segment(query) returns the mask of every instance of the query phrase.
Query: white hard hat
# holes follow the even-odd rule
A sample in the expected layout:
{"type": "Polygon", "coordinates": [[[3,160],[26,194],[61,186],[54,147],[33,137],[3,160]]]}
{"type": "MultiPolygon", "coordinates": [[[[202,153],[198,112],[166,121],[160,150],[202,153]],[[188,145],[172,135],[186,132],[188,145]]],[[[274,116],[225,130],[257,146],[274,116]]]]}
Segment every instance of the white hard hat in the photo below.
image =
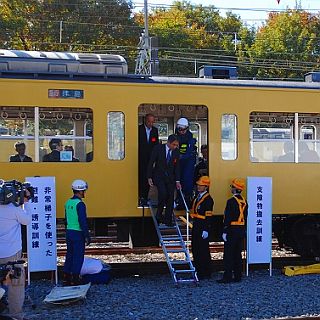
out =
{"type": "Polygon", "coordinates": [[[88,185],[84,180],[78,179],[76,180],[74,180],[72,184],[72,189],[76,191],[84,191],[88,189],[88,185]]]}
{"type": "Polygon", "coordinates": [[[177,123],[177,127],[183,128],[187,128],[189,125],[189,123],[187,119],[185,118],[182,118],[178,119],[177,123]]]}

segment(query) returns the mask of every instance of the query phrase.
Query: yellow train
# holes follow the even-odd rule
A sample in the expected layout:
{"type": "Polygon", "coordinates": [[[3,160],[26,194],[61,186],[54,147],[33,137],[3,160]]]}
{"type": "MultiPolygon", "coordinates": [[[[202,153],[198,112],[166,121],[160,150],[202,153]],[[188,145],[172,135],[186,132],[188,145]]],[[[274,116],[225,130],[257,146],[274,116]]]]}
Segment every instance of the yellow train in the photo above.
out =
{"type": "MultiPolygon", "coordinates": [[[[125,60],[119,56],[88,54],[29,52],[0,50],[0,178],[24,180],[25,176],[56,176],[58,218],[63,216],[63,204],[70,195],[70,184],[76,177],[88,181],[89,186],[86,201],[90,218],[104,218],[97,225],[105,227],[108,221],[115,221],[134,236],[140,233],[139,224],[143,216],[148,216],[148,212],[138,206],[138,126],[146,113],[153,113],[156,117],[161,139],[164,143],[169,134],[173,133],[176,120],[181,117],[188,117],[193,132],[198,141],[198,145],[207,144],[209,149],[209,173],[213,181],[211,192],[215,200],[215,211],[218,232],[226,200],[229,196],[229,182],[233,177],[262,176],[271,176],[273,180],[273,212],[276,222],[274,229],[280,240],[292,246],[297,252],[319,255],[319,246],[320,203],[318,198],[320,178],[320,83],[312,81],[304,82],[293,82],[215,79],[215,68],[208,69],[211,76],[204,78],[185,78],[140,76],[128,74],[125,60]],[[72,145],[79,162],[41,162],[43,155],[48,153],[48,141],[53,138],[61,138],[64,144],[72,145]],[[26,153],[34,159],[32,163],[12,163],[8,161],[10,155],[15,153],[13,144],[21,140],[25,141],[27,148],[26,153]]],[[[307,79],[317,79],[317,74],[310,74],[307,79]]]]}

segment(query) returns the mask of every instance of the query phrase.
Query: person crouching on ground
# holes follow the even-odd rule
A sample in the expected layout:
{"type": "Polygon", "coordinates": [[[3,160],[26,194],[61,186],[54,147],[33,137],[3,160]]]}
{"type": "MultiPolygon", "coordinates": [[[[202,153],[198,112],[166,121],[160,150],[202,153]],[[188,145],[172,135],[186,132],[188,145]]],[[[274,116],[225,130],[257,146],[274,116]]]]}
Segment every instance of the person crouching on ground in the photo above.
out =
{"type": "Polygon", "coordinates": [[[214,201],[210,195],[208,191],[210,184],[210,178],[207,176],[203,176],[196,182],[197,186],[198,195],[193,199],[192,204],[191,217],[193,218],[192,239],[192,251],[194,263],[197,273],[199,280],[211,277],[211,257],[209,247],[209,235],[212,223],[214,201]]]}
{"type": "Polygon", "coordinates": [[[67,251],[65,260],[64,271],[64,278],[63,283],[65,286],[72,285],[77,285],[81,284],[80,277],[80,272],[84,259],[85,245],[90,245],[90,236],[88,230],[86,208],[85,203],[81,200],[85,197],[85,193],[88,188],[88,186],[86,182],[82,180],[75,180],[72,184],[73,196],[65,204],[66,232],[67,251]]]}
{"type": "Polygon", "coordinates": [[[222,236],[224,243],[224,277],[216,282],[220,283],[241,282],[242,273],[242,249],[244,241],[246,229],[246,222],[248,210],[248,205],[246,199],[241,194],[245,186],[244,180],[236,178],[232,180],[230,187],[233,195],[227,202],[224,214],[224,227],[222,236]]]}

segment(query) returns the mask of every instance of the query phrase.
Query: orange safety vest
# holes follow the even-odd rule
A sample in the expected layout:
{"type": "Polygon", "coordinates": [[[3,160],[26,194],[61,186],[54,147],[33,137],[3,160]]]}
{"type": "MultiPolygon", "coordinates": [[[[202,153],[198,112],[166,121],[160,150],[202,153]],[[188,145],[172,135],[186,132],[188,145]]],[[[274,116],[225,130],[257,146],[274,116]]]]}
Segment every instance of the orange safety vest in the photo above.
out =
{"type": "Polygon", "coordinates": [[[211,211],[207,211],[206,210],[205,215],[199,214],[197,211],[197,209],[204,200],[208,197],[209,197],[209,193],[206,193],[200,200],[197,204],[197,198],[194,199],[191,212],[193,212],[189,215],[193,218],[196,218],[205,220],[207,218],[205,217],[213,216],[213,212],[211,211]]]}
{"type": "Polygon", "coordinates": [[[246,205],[246,201],[240,194],[241,199],[236,198],[238,197],[233,196],[237,202],[238,204],[240,213],[237,221],[231,221],[231,225],[236,225],[243,226],[245,224],[244,213],[245,208],[247,204],[246,205]]]}

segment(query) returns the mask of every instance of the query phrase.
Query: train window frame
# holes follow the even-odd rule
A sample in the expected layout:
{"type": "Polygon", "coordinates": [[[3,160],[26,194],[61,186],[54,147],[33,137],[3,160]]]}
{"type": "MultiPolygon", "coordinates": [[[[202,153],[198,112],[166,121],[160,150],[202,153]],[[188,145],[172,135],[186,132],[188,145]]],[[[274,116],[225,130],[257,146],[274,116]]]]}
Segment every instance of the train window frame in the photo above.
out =
{"type": "Polygon", "coordinates": [[[221,156],[222,160],[227,161],[234,161],[238,159],[238,118],[236,114],[232,113],[225,113],[221,115],[221,137],[220,135],[221,141],[221,156]],[[231,139],[224,138],[224,133],[228,127],[224,127],[224,125],[227,120],[228,119],[224,120],[224,118],[228,116],[228,117],[232,116],[233,118],[233,128],[231,131],[231,139]],[[232,143],[232,148],[231,152],[232,156],[226,156],[226,143],[232,143]]]}
{"type": "Polygon", "coordinates": [[[320,137],[316,125],[320,124],[320,113],[277,112],[252,111],[249,115],[250,144],[249,153],[251,162],[272,163],[320,163],[320,137]],[[312,137],[305,138],[303,131],[307,127],[313,129],[312,137]],[[253,132],[258,127],[259,134],[253,132]],[[254,144],[260,142],[260,147],[254,144]],[[259,154],[263,156],[261,158],[259,154]]]}
{"type": "Polygon", "coordinates": [[[113,161],[122,161],[126,158],[125,141],[126,140],[125,129],[126,125],[125,124],[126,118],[124,112],[120,111],[109,111],[107,114],[107,156],[108,160],[113,161]],[[118,139],[123,140],[122,143],[120,142],[118,150],[112,146],[116,145],[112,142],[115,138],[110,136],[112,133],[118,130],[113,130],[115,127],[120,128],[123,135],[119,135],[118,139]],[[122,116],[122,121],[120,126],[111,125],[109,121],[111,115],[112,115],[115,114],[120,115],[120,119],[122,116]],[[112,156],[112,153],[118,153],[118,156],[112,156]]]}
{"type": "MultiPolygon", "coordinates": [[[[87,162],[87,149],[88,151],[87,141],[94,138],[86,134],[86,126],[88,121],[93,121],[93,109],[86,107],[62,106],[64,107],[48,106],[28,106],[21,105],[17,106],[0,106],[0,115],[2,120],[8,119],[14,121],[20,120],[33,122],[30,126],[32,130],[32,135],[14,135],[0,136],[0,141],[3,140],[23,141],[27,146],[26,155],[31,156],[33,164],[43,162],[43,155],[50,153],[49,142],[52,139],[61,139],[63,144],[71,145],[75,151],[74,156],[70,159],[73,161],[63,161],[63,157],[54,162],[87,162]],[[40,122],[47,121],[53,124],[57,124],[62,120],[66,120],[70,122],[70,133],[65,134],[61,134],[59,125],[55,128],[47,128],[46,124],[40,122]],[[85,122],[77,128],[77,121],[85,122]],[[31,141],[31,146],[29,147],[27,142],[31,141]],[[51,130],[46,133],[46,129],[51,130]],[[75,157],[79,156],[80,160],[75,157]],[[44,153],[41,155],[42,149],[44,153]]],[[[8,159],[0,162],[13,162],[18,160],[11,160],[10,152],[8,152],[8,159]]],[[[23,132],[25,132],[27,126],[25,123],[23,127],[23,132]]],[[[9,150],[14,152],[14,146],[9,150]]],[[[93,143],[91,143],[91,148],[93,151],[93,143]]]]}

